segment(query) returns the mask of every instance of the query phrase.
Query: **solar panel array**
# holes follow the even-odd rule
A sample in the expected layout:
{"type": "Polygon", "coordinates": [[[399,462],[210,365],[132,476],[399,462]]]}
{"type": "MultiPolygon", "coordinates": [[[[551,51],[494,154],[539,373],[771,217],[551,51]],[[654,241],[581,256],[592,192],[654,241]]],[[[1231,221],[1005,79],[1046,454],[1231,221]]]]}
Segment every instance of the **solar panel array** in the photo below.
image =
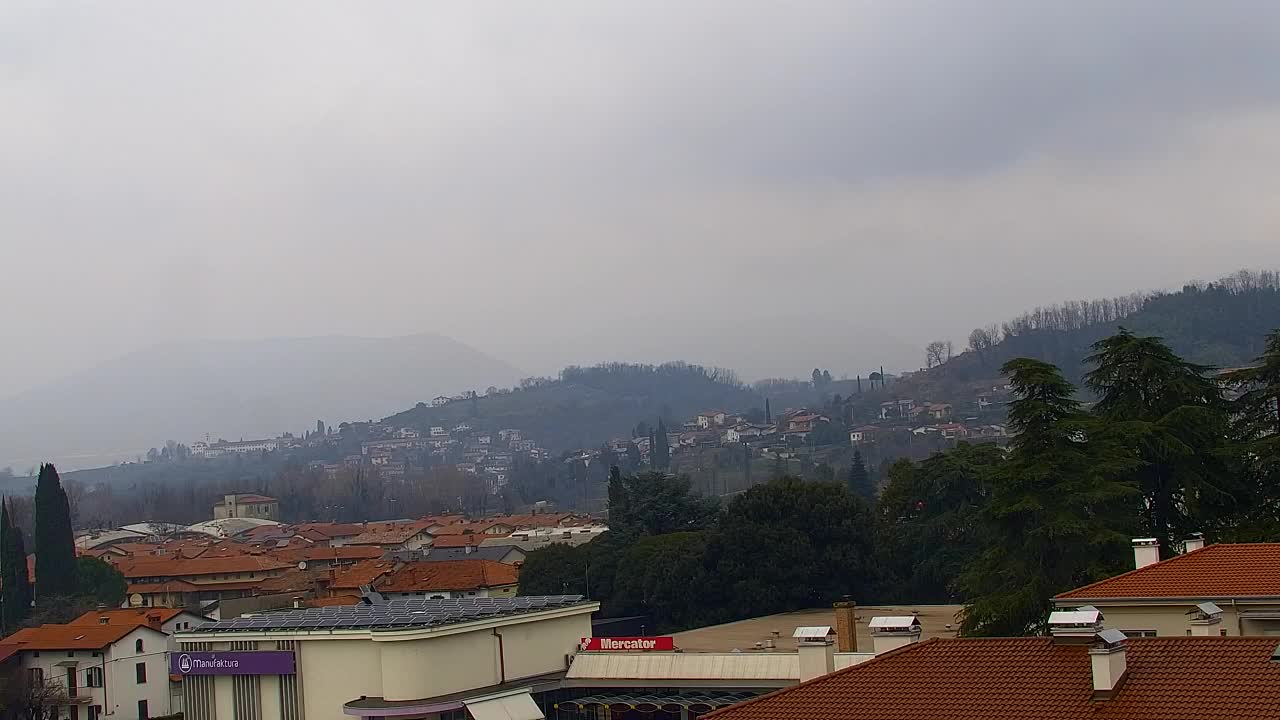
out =
{"type": "Polygon", "coordinates": [[[381,604],[362,604],[267,612],[202,624],[194,632],[263,631],[304,631],[316,629],[402,629],[445,625],[569,606],[583,602],[582,595],[559,595],[506,598],[407,599],[392,600],[381,604]]]}

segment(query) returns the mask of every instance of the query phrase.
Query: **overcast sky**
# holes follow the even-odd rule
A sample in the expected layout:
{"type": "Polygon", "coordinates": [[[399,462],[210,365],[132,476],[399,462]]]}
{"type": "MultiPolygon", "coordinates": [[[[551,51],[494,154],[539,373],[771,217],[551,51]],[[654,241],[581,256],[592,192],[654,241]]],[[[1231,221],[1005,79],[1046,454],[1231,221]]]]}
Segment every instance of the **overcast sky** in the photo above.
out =
{"type": "Polygon", "coordinates": [[[1280,266],[1280,2],[971,1],[581,1],[78,3],[5,1],[0,14],[0,394],[16,391],[165,339],[441,332],[535,373],[602,359],[685,359],[736,367],[752,378],[828,366],[837,374],[920,364],[923,344],[1053,301],[1163,287],[1252,267],[1280,266]]]}

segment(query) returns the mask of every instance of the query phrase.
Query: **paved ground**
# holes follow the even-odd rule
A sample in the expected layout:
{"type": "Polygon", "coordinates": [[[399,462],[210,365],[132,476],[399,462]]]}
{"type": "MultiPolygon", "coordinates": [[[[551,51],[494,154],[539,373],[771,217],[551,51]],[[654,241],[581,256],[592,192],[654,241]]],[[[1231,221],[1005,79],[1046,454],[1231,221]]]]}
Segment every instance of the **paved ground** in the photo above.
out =
{"type": "MultiPolygon", "coordinates": [[[[778,634],[776,645],[779,650],[794,651],[797,646],[791,635],[797,626],[835,626],[834,610],[828,608],[798,611],[756,618],[681,632],[674,635],[676,646],[688,652],[728,652],[736,649],[744,651],[754,650],[756,642],[764,642],[775,630],[778,634]]],[[[859,650],[870,651],[871,641],[867,625],[874,616],[887,616],[916,615],[922,624],[922,639],[933,637],[954,637],[957,624],[955,617],[961,605],[919,605],[915,606],[858,606],[857,613],[859,650]]]]}

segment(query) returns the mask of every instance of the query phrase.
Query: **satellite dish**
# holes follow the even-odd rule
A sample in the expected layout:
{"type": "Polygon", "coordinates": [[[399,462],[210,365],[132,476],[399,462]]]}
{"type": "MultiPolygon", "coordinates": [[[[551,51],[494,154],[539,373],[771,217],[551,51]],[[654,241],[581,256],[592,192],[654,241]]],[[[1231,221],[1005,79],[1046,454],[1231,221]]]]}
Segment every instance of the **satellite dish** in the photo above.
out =
{"type": "Polygon", "coordinates": [[[140,593],[135,593],[130,596],[129,601],[130,605],[134,607],[140,607],[143,603],[143,597],[140,593]]]}
{"type": "Polygon", "coordinates": [[[307,564],[305,560],[297,562],[297,570],[307,570],[307,564]]]}

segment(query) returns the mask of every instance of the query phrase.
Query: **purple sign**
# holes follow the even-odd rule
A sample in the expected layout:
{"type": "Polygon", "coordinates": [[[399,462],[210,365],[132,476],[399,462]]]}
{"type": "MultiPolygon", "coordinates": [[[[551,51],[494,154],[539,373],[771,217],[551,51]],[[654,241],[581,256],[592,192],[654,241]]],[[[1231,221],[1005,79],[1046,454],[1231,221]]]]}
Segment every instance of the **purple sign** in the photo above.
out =
{"type": "Polygon", "coordinates": [[[180,675],[283,675],[295,673],[295,659],[293,651],[229,651],[227,652],[181,652],[171,653],[171,674],[180,675]]]}

